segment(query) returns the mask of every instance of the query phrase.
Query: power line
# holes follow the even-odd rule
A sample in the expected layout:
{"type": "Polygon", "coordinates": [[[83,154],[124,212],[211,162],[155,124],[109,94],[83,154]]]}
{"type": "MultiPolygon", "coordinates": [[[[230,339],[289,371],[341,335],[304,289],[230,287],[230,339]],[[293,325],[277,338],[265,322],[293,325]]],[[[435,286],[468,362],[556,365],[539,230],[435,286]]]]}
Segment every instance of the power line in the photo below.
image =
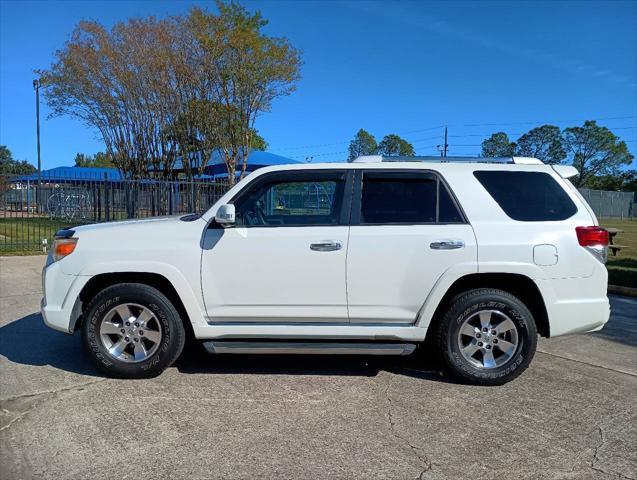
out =
{"type": "MultiPolygon", "coordinates": [[[[457,124],[447,125],[450,127],[468,127],[491,126],[520,125],[558,123],[586,121],[588,119],[571,119],[569,120],[551,120],[537,121],[515,122],[493,123],[477,123],[457,124]]],[[[351,140],[345,141],[299,146],[275,148],[271,148],[270,151],[284,151],[308,149],[320,148],[328,146],[344,145],[349,144],[351,140]]],[[[445,124],[421,129],[406,131],[398,131],[397,133],[403,135],[445,128],[445,124]]],[[[634,115],[630,116],[601,117],[596,119],[598,121],[627,119],[632,119],[637,118],[637,116],[634,115]]],[[[465,135],[449,135],[450,138],[461,138],[465,136],[480,136],[484,138],[488,137],[492,134],[485,135],[477,134],[467,134],[465,135]]],[[[637,128],[636,126],[621,126],[619,127],[606,127],[613,130],[618,130],[633,129],[637,128]]],[[[414,143],[425,140],[441,138],[442,135],[431,137],[415,140],[409,143],[414,143]]],[[[525,133],[507,133],[507,135],[522,135],[525,133]]]]}

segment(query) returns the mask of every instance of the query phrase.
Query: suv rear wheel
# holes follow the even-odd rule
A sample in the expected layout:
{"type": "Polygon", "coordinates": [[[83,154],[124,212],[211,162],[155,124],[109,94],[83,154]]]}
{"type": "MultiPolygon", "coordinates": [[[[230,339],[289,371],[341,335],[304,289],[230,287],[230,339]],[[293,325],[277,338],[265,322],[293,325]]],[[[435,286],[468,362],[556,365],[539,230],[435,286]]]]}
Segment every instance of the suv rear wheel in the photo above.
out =
{"type": "Polygon", "coordinates": [[[485,288],[467,291],[455,297],[450,303],[450,307],[436,329],[436,342],[442,357],[443,365],[449,374],[462,382],[477,385],[501,385],[517,377],[527,368],[535,353],[537,342],[537,332],[535,322],[528,308],[516,297],[502,290],[485,288]]]}
{"type": "Polygon", "coordinates": [[[88,314],[82,326],[83,342],[89,353],[100,369],[110,376],[124,378],[147,378],[157,376],[175,361],[183,349],[185,341],[185,332],[183,324],[176,309],[167,297],[158,290],[147,285],[134,283],[125,283],[106,288],[93,298],[87,309],[88,314]]]}

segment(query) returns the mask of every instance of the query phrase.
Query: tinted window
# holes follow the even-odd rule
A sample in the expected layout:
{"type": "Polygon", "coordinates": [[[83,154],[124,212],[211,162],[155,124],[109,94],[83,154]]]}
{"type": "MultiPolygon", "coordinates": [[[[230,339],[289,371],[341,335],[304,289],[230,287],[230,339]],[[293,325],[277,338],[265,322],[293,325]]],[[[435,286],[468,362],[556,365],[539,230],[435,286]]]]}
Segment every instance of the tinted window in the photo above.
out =
{"type": "Polygon", "coordinates": [[[361,212],[361,223],[366,224],[435,223],[436,217],[437,179],[434,175],[386,174],[366,173],[363,178],[361,212]]]}
{"type": "Polygon", "coordinates": [[[450,194],[444,184],[440,181],[439,186],[439,216],[438,221],[441,223],[463,223],[463,219],[450,194]]]}
{"type": "Polygon", "coordinates": [[[255,187],[249,191],[235,202],[237,224],[245,226],[269,226],[324,225],[335,225],[339,223],[340,210],[344,184],[344,180],[335,178],[322,180],[318,176],[317,180],[275,180],[255,187]]]}
{"type": "Polygon", "coordinates": [[[567,194],[561,187],[549,174],[541,172],[487,171],[476,171],[474,175],[509,217],[515,220],[524,221],[554,221],[567,219],[576,213],[577,208],[567,194]]]}

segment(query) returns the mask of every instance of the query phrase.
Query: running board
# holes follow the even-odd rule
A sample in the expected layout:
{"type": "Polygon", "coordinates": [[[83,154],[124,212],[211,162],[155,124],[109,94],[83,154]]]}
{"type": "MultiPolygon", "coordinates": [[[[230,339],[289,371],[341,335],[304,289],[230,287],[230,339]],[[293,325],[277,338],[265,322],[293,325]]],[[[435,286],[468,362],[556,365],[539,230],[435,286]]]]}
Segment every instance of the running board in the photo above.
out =
{"type": "Polygon", "coordinates": [[[204,341],[203,346],[210,354],[319,354],[342,355],[354,354],[365,355],[408,355],[414,352],[417,344],[405,343],[389,343],[319,342],[308,342],[298,341],[294,342],[264,341],[215,341],[204,341]]]}

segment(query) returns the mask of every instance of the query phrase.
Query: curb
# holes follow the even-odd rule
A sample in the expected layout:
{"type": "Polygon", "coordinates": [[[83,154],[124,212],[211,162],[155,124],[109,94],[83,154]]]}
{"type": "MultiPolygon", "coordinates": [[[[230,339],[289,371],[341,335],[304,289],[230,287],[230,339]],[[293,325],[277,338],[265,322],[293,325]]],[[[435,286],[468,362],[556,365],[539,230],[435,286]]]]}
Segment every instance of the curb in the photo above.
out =
{"type": "Polygon", "coordinates": [[[625,295],[635,297],[637,297],[637,288],[630,287],[624,286],[608,285],[608,293],[611,293],[625,295]]]}

